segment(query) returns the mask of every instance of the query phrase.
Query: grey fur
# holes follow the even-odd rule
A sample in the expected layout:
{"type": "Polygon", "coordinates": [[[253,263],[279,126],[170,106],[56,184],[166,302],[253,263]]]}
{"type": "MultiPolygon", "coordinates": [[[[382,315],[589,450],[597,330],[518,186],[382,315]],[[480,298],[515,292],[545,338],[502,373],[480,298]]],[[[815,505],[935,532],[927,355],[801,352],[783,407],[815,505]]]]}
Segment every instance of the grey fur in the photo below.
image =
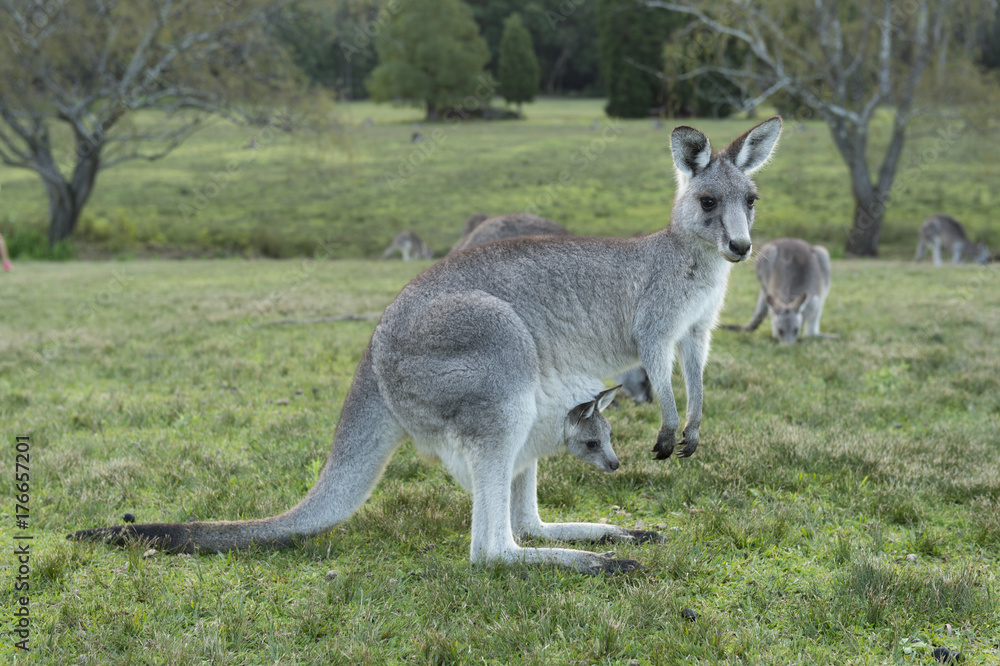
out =
{"type": "Polygon", "coordinates": [[[801,239],[785,238],[772,241],[762,247],[756,262],[756,274],[762,286],[751,322],[742,327],[729,327],[744,331],[754,331],[767,315],[771,316],[772,337],[790,345],[800,337],[820,336],[820,321],[823,307],[831,286],[832,274],[829,253],[824,247],[811,245],[801,239]]]}
{"type": "Polygon", "coordinates": [[[516,213],[505,215],[495,216],[484,221],[474,228],[472,232],[464,236],[452,249],[449,254],[476,247],[485,243],[499,240],[531,236],[568,236],[573,235],[567,229],[552,221],[538,216],[526,213],[516,213]]]}
{"type": "Polygon", "coordinates": [[[566,548],[521,547],[514,535],[568,541],[661,541],[659,534],[598,523],[543,523],[538,513],[536,489],[538,459],[563,451],[565,415],[600,391],[601,379],[641,361],[660,399],[662,424],[655,449],[661,459],[673,453],[679,420],[671,386],[675,347],[680,351],[688,398],[682,457],[696,452],[702,413],[702,374],[711,333],[722,305],[732,264],[749,257],[755,186],[747,175],[764,164],[780,134],[780,119],[771,118],[736,140],[735,158],[725,151],[713,156],[705,136],[689,127],[676,129],[671,140],[680,182],[668,228],[639,238],[533,237],[490,243],[445,258],[413,279],[387,308],[360,363],[343,408],[330,455],[316,483],[299,505],[280,515],[257,521],[168,525],[131,525],[76,532],[68,538],[167,541],[171,549],[221,551],[257,544],[285,544],[326,531],[350,517],[367,498],[401,439],[408,434],[419,450],[437,457],[473,496],[471,561],[557,564],[589,573],[628,571],[639,563],[566,548]]]}
{"type": "Polygon", "coordinates": [[[431,249],[425,244],[417,233],[412,231],[403,231],[396,235],[381,257],[383,259],[387,259],[395,252],[399,251],[404,261],[410,261],[414,259],[423,259],[428,260],[434,257],[431,249]]]}
{"type": "Polygon", "coordinates": [[[930,246],[934,263],[937,267],[942,265],[941,253],[942,249],[952,252],[952,264],[956,264],[963,260],[972,261],[985,265],[990,261],[991,255],[985,243],[974,244],[968,237],[963,225],[954,218],[944,214],[937,214],[927,218],[922,224],[919,231],[919,242],[914,261],[918,261],[922,258],[926,247],[930,246]]]}
{"type": "Polygon", "coordinates": [[[617,386],[600,393],[592,400],[574,407],[567,416],[564,422],[564,435],[567,448],[570,453],[584,461],[593,464],[603,471],[610,472],[616,471],[620,465],[617,457],[611,446],[612,426],[601,413],[612,401],[621,386],[617,386]]]}

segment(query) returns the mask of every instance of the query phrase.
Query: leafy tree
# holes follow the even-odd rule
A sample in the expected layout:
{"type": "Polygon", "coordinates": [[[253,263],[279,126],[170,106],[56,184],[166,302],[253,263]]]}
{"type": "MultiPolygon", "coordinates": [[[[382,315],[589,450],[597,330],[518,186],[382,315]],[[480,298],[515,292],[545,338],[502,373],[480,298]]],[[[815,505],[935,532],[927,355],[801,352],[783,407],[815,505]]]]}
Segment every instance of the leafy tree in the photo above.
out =
{"type": "Polygon", "coordinates": [[[719,118],[729,116],[735,109],[743,106],[747,93],[742,86],[713,70],[716,67],[737,68],[742,66],[747,50],[739,41],[732,38],[717,35],[703,26],[676,26],[664,48],[664,59],[663,82],[665,111],[670,117],[686,116],[719,118]]]}
{"type": "Polygon", "coordinates": [[[521,103],[532,101],[538,92],[540,71],[533,47],[531,33],[527,30],[518,14],[513,14],[507,19],[500,47],[499,64],[499,77],[501,94],[508,103],[516,103],[518,107],[518,116],[521,117],[521,103]]]}
{"type": "Polygon", "coordinates": [[[603,83],[600,78],[600,62],[596,47],[597,41],[597,22],[595,16],[595,3],[591,0],[467,0],[493,56],[489,66],[491,71],[498,74],[498,58],[505,19],[515,12],[520,15],[526,28],[531,32],[535,52],[540,68],[540,86],[550,94],[572,91],[603,95],[603,83]]]}
{"type": "Polygon", "coordinates": [[[221,3],[211,12],[198,0],[149,0],[139,3],[111,3],[101,0],[38,3],[34,0],[0,0],[0,22],[10,28],[0,41],[0,163],[34,171],[41,178],[49,200],[49,241],[51,246],[71,236],[83,208],[92,194],[99,171],[133,159],[157,160],[165,156],[203,125],[207,114],[239,120],[261,119],[268,108],[259,101],[279,98],[294,85],[294,72],[266,30],[276,5],[268,0],[221,3]],[[135,120],[134,110],[159,108],[165,115],[154,122],[135,120]],[[73,138],[71,147],[60,140],[67,133],[73,138]],[[243,104],[257,106],[251,111],[243,110],[243,104]]]}
{"type": "Polygon", "coordinates": [[[482,39],[469,7],[459,0],[410,0],[389,20],[379,32],[375,41],[379,64],[368,79],[368,89],[377,102],[403,100],[425,104],[427,120],[436,120],[440,108],[458,104],[480,86],[483,69],[490,57],[486,42],[482,39]]]}
{"type": "Polygon", "coordinates": [[[610,116],[628,118],[648,117],[651,108],[658,106],[662,101],[662,86],[659,74],[663,69],[663,45],[669,30],[670,15],[637,4],[632,0],[598,0],[597,12],[601,68],[607,85],[608,101],[606,111],[610,116]]]}

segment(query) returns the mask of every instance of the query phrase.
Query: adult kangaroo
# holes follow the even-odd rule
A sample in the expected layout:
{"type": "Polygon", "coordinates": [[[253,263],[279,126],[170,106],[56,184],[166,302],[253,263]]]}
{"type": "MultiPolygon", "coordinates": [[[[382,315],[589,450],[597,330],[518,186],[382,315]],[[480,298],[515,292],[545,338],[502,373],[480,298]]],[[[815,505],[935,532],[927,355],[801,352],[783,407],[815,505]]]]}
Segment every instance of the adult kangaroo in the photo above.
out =
{"type": "Polygon", "coordinates": [[[687,418],[680,456],[691,456],[698,445],[702,410],[702,372],[732,265],[749,257],[757,189],[748,175],[766,163],[778,139],[782,122],[776,117],[763,122],[714,155],[707,137],[695,128],[677,127],[670,136],[678,186],[669,227],[640,238],[534,237],[491,243],[447,257],[413,279],[386,309],[363,356],[346,399],[327,462],[306,497],[288,512],[261,520],[128,525],[79,531],[68,538],[121,542],[136,537],[151,540],[170,551],[224,551],[258,544],[289,545],[299,538],[321,534],[349,518],[368,497],[401,439],[408,434],[419,450],[437,457],[473,496],[471,561],[557,564],[588,573],[628,571],[639,563],[568,548],[530,548],[519,546],[514,535],[569,541],[648,541],[662,539],[657,533],[591,523],[543,523],[537,511],[537,459],[565,450],[564,420],[575,406],[591,400],[602,388],[602,379],[641,360],[660,398],[662,419],[655,450],[660,459],[673,453],[679,420],[670,382],[676,346],[679,350],[687,387],[687,418]]]}
{"type": "Polygon", "coordinates": [[[927,218],[922,224],[919,231],[919,240],[914,261],[920,261],[928,245],[931,249],[933,261],[936,266],[942,266],[941,249],[952,252],[952,264],[957,264],[964,259],[986,265],[990,259],[990,253],[987,246],[983,243],[973,243],[969,238],[963,225],[957,219],[945,214],[936,214],[927,218]]]}
{"type": "Polygon", "coordinates": [[[472,248],[492,241],[531,236],[571,236],[571,232],[561,225],[545,218],[526,213],[514,213],[489,218],[481,222],[470,232],[462,237],[453,247],[449,254],[472,248]]]}
{"type": "Polygon", "coordinates": [[[822,246],[813,246],[803,240],[792,238],[783,238],[766,243],[759,252],[755,268],[761,287],[755,311],[749,323],[744,326],[725,326],[732,330],[754,331],[770,313],[773,337],[786,344],[795,343],[799,337],[820,336],[820,322],[823,306],[830,290],[832,274],[829,252],[822,246]]]}

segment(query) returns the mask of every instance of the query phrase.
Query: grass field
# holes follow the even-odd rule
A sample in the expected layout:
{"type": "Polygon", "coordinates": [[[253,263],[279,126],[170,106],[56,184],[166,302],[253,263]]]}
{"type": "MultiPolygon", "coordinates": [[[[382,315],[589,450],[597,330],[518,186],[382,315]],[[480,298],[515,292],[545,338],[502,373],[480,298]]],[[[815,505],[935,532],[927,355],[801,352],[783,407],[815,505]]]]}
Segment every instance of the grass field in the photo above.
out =
{"type": "MultiPolygon", "coordinates": [[[[494,214],[530,210],[553,219],[580,235],[628,235],[663,227],[675,192],[669,148],[669,126],[682,122],[696,124],[719,145],[748,128],[747,120],[667,121],[667,130],[656,130],[648,120],[612,122],[603,116],[602,100],[544,100],[526,107],[526,122],[468,121],[411,127],[421,116],[421,110],[359,103],[337,106],[337,129],[327,132],[268,133],[221,123],[211,124],[164,160],[152,163],[136,162],[101,173],[94,196],[84,213],[76,243],[78,256],[202,255],[307,256],[324,240],[339,258],[375,258],[398,231],[415,229],[440,255],[457,240],[464,218],[479,211],[494,214]],[[426,141],[411,143],[413,131],[421,131],[426,141]],[[257,150],[246,148],[255,135],[259,138],[257,150]]],[[[888,211],[882,239],[883,257],[912,257],[919,223],[930,214],[945,211],[964,222],[974,238],[1000,248],[1000,228],[995,221],[1000,164],[995,158],[1000,142],[995,134],[984,136],[926,120],[915,123],[898,172],[898,188],[888,211]]],[[[772,164],[757,177],[761,190],[759,239],[796,235],[828,246],[835,257],[841,255],[853,212],[847,172],[822,122],[789,122],[772,164]]],[[[39,179],[31,172],[0,169],[0,229],[17,251],[44,230],[47,204],[39,179]]],[[[873,156],[880,158],[889,127],[888,120],[872,126],[873,156]]],[[[163,122],[155,115],[134,118],[137,123],[163,122]]]]}
{"type": "MultiPolygon", "coordinates": [[[[744,335],[717,330],[707,371],[702,443],[693,459],[650,460],[659,418],[656,406],[627,404],[608,412],[622,469],[606,475],[567,455],[542,462],[539,502],[544,520],[598,520],[662,531],[667,543],[614,549],[644,564],[636,574],[596,578],[551,568],[478,568],[468,564],[470,500],[441,470],[403,444],[369,502],[345,524],[294,549],[213,556],[167,556],[66,542],[62,536],[78,528],[117,523],[129,511],[142,522],[259,517],[282,511],[300,499],[319,473],[353,372],[376,321],[312,322],[321,317],[377,314],[425,263],[346,261],[140,261],[118,262],[20,262],[0,282],[0,410],[8,484],[13,480],[15,435],[31,436],[30,527],[16,530],[10,494],[2,514],[4,617],[17,607],[13,534],[31,534],[31,663],[212,664],[566,663],[929,664],[935,645],[961,651],[969,665],[1000,661],[1000,269],[967,266],[941,269],[904,262],[835,260],[833,289],[824,313],[824,329],[841,337],[780,348],[763,330],[744,335]],[[694,623],[681,618],[686,607],[698,613],[694,623]]],[[[752,268],[736,267],[722,321],[739,324],[749,319],[757,292],[752,268]]],[[[650,188],[633,206],[654,209],[665,215],[668,192],[650,188]]],[[[625,182],[620,189],[590,191],[601,200],[639,191],[625,182]]],[[[456,228],[462,215],[453,200],[445,210],[456,228]]],[[[584,227],[593,219],[581,212],[571,225],[584,227]]],[[[13,655],[7,630],[0,651],[13,655]]],[[[788,138],[819,136],[812,128],[788,138]]],[[[217,208],[238,210],[238,198],[217,208]]]]}

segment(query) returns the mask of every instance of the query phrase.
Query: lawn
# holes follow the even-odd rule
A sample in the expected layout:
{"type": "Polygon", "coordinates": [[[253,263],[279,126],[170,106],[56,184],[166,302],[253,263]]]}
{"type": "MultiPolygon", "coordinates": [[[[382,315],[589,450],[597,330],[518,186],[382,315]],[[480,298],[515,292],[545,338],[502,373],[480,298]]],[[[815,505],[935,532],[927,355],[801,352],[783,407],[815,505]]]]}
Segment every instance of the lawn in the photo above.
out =
{"type": "MultiPolygon", "coordinates": [[[[750,120],[670,120],[659,130],[649,120],[613,121],[604,117],[601,100],[541,100],[526,107],[527,121],[492,122],[472,120],[414,125],[422,117],[420,109],[359,103],[340,104],[328,131],[275,132],[214,122],[158,163],[135,162],[103,172],[81,220],[76,242],[78,256],[310,256],[321,241],[339,258],[376,258],[399,230],[415,229],[440,256],[456,241],[465,218],[477,212],[496,214],[528,210],[552,219],[581,235],[630,235],[663,227],[675,189],[669,149],[669,128],[684,121],[705,130],[718,146],[750,127],[750,120]],[[417,131],[425,141],[410,141],[417,131]]],[[[995,222],[996,184],[1000,178],[996,135],[954,130],[949,122],[926,119],[914,123],[898,172],[898,182],[882,234],[882,254],[890,259],[913,256],[919,223],[929,215],[945,211],[965,223],[972,237],[1000,248],[1000,229],[995,222]]],[[[853,211],[847,172],[823,122],[789,120],[773,163],[757,177],[761,190],[759,239],[796,235],[828,246],[834,257],[841,256],[853,211]]],[[[47,204],[40,181],[32,172],[0,169],[0,228],[15,249],[28,245],[20,239],[44,233],[47,204]]],[[[881,156],[890,126],[887,116],[872,125],[873,159],[881,156]]],[[[146,114],[130,119],[137,124],[164,122],[158,115],[146,114]]]]}
{"type": "MultiPolygon", "coordinates": [[[[622,468],[608,475],[566,454],[541,463],[539,500],[543,519],[598,521],[661,531],[666,543],[615,547],[618,555],[643,562],[638,573],[591,577],[555,568],[475,567],[468,563],[471,500],[441,469],[403,444],[371,498],[350,521],[291,550],[175,557],[67,542],[71,530],[120,522],[127,511],[143,522],[262,517],[282,511],[300,500],[320,472],[353,371],[383,307],[426,263],[221,259],[201,261],[20,262],[0,279],[0,408],[9,484],[13,482],[16,436],[30,440],[30,504],[26,530],[15,527],[11,495],[2,514],[4,616],[18,608],[14,535],[30,535],[30,662],[51,664],[562,663],[930,664],[935,646],[961,651],[967,664],[996,664],[1000,657],[1000,268],[941,267],[909,262],[834,260],[834,285],[823,316],[824,330],[840,337],[779,347],[763,328],[750,335],[717,330],[707,368],[702,444],[692,459],[651,460],[659,416],[657,406],[624,404],[608,411],[622,468]]],[[[659,154],[660,187],[643,190],[625,178],[568,192],[562,209],[575,229],[609,221],[575,199],[585,192],[603,206],[643,193],[623,223],[647,229],[669,209],[669,160],[659,154]]],[[[735,268],[722,321],[741,324],[750,318],[758,289],[750,264],[735,268]]],[[[777,171],[761,174],[765,202],[759,229],[767,235],[774,212],[792,205],[777,171]]],[[[563,146],[592,137],[582,120],[574,138],[527,123],[521,131],[563,146]]],[[[594,164],[596,182],[630,159],[622,142],[594,164]]],[[[370,198],[357,216],[398,206],[396,223],[415,223],[401,204],[370,198]]],[[[775,166],[794,157],[789,145],[821,132],[789,130],[775,166]]],[[[451,196],[440,212],[456,230],[464,213],[451,196]]],[[[484,124],[455,129],[486,148],[484,124]]],[[[651,155],[635,126],[620,141],[651,155]]],[[[26,664],[6,630],[0,653],[26,664]]],[[[515,146],[504,145],[482,159],[507,161],[515,146]]],[[[427,234],[438,247],[449,243],[443,223],[436,237],[429,222],[427,234]]],[[[498,198],[470,203],[467,212],[500,206],[498,198]]],[[[521,158],[540,178],[539,150],[521,158]]],[[[712,136],[729,135],[741,123],[718,123],[712,136]]],[[[410,126],[376,126],[378,132],[406,134],[410,126]]],[[[241,209],[220,199],[212,214],[241,209]]],[[[367,239],[356,246],[374,254],[380,244],[367,239]]],[[[351,169],[370,174],[373,167],[360,158],[351,169]]],[[[443,155],[435,169],[461,168],[443,155]]],[[[467,169],[470,180],[486,179],[484,169],[467,169]]],[[[342,184],[337,196],[365,198],[342,184]]]]}

